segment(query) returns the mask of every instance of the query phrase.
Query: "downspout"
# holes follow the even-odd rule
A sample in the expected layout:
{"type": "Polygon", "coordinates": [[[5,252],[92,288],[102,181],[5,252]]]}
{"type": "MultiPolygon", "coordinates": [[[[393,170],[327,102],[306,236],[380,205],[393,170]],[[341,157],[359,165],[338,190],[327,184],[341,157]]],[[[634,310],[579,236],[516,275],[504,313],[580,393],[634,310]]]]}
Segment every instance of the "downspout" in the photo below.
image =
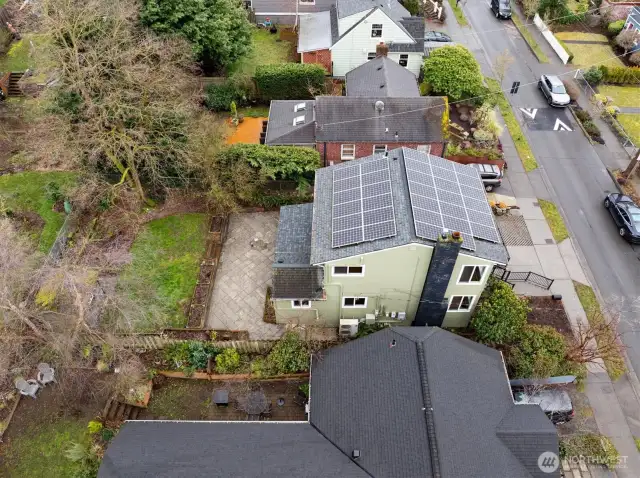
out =
{"type": "Polygon", "coordinates": [[[323,142],[324,148],[323,157],[324,167],[327,167],[327,141],[323,142]]]}

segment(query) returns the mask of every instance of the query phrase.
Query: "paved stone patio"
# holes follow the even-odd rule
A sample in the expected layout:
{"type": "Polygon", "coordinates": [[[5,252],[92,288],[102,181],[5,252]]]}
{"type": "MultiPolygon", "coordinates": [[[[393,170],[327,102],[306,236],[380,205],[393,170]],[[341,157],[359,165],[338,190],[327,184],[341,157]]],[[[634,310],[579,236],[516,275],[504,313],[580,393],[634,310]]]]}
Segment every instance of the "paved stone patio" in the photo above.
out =
{"type": "Polygon", "coordinates": [[[270,340],[279,338],[284,331],[284,326],[265,323],[263,319],[264,304],[267,286],[271,284],[271,267],[274,260],[275,243],[279,216],[278,212],[232,214],[230,217],[228,235],[223,249],[212,295],[209,313],[206,323],[207,328],[230,330],[248,330],[251,340],[270,340]]]}

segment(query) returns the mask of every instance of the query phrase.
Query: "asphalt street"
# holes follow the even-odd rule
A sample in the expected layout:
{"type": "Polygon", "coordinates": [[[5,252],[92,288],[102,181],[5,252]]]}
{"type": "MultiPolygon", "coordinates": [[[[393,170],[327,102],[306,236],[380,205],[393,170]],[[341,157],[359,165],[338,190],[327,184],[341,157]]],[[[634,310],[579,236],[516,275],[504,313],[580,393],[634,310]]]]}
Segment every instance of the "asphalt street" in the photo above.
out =
{"type": "MultiPolygon", "coordinates": [[[[476,33],[468,39],[477,58],[486,60],[480,63],[484,72],[488,73],[495,58],[506,49],[514,59],[503,81],[503,88],[510,88],[514,80],[522,83],[516,95],[507,94],[539,165],[539,169],[529,174],[536,197],[553,200],[560,209],[573,239],[590,271],[595,285],[606,302],[623,310],[623,320],[620,327],[630,360],[636,372],[640,372],[640,246],[633,247],[619,236],[608,211],[603,208],[603,199],[606,194],[617,190],[602,161],[568,112],[549,108],[536,83],[541,74],[569,70],[559,65],[539,63],[511,22],[497,20],[483,0],[467,0],[465,12],[476,33]],[[557,125],[557,118],[572,131],[557,125]],[[536,108],[535,118],[530,118],[536,108]]],[[[462,30],[468,35],[470,30],[462,30]]],[[[511,181],[518,181],[516,176],[511,181]]]]}

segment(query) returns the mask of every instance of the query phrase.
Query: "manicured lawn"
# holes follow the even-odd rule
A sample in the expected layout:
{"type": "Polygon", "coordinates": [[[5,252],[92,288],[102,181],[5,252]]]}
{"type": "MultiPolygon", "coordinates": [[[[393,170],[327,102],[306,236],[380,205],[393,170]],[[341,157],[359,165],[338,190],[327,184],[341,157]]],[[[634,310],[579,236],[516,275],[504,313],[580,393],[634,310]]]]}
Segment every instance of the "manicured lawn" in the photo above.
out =
{"type": "Polygon", "coordinates": [[[87,440],[86,426],[87,422],[83,420],[77,421],[67,419],[51,423],[43,423],[35,425],[14,438],[6,445],[5,452],[6,462],[2,465],[9,472],[8,476],[12,478],[60,477],[71,478],[80,466],[67,458],[64,453],[73,442],[83,443],[87,440]]]}
{"type": "Polygon", "coordinates": [[[269,106],[257,105],[259,106],[251,106],[239,108],[237,110],[239,114],[243,114],[246,117],[265,117],[265,118],[269,116],[269,106]]]}
{"type": "Polygon", "coordinates": [[[253,50],[245,57],[239,61],[229,69],[229,75],[246,75],[253,76],[258,65],[286,63],[290,61],[291,50],[292,46],[290,42],[284,41],[276,41],[280,38],[278,34],[271,34],[268,30],[264,29],[255,28],[252,35],[252,40],[253,50]]]}
{"type": "Polygon", "coordinates": [[[147,317],[141,317],[139,322],[133,325],[138,330],[152,330],[166,326],[184,327],[186,319],[182,307],[188,303],[196,283],[200,261],[204,253],[207,219],[205,214],[188,213],[155,220],[144,225],[131,247],[132,261],[121,274],[118,284],[121,290],[127,291],[130,296],[148,312],[147,317]]]}
{"type": "Polygon", "coordinates": [[[451,7],[458,22],[460,26],[464,26],[465,27],[469,25],[469,24],[460,6],[456,5],[456,0],[448,0],[451,7]]]}
{"type": "Polygon", "coordinates": [[[625,66],[612,49],[608,43],[607,37],[603,35],[595,33],[579,32],[565,32],[555,33],[556,37],[564,42],[574,56],[572,62],[575,65],[583,65],[602,64],[606,66],[625,66]],[[591,41],[602,42],[598,44],[592,43],[587,44],[575,43],[571,43],[570,40],[583,41],[591,41]]]}
{"type": "Polygon", "coordinates": [[[526,170],[531,171],[537,168],[538,165],[527,141],[509,103],[502,92],[498,81],[491,78],[485,78],[490,90],[494,92],[501,92],[496,94],[497,104],[504,119],[505,123],[514,142],[519,156],[526,170]]]}
{"type": "Polygon", "coordinates": [[[512,10],[512,20],[516,27],[519,31],[534,53],[540,63],[548,63],[549,59],[542,50],[532,35],[524,24],[515,10],[512,10]]]}
{"type": "Polygon", "coordinates": [[[599,93],[612,98],[614,105],[621,107],[638,107],[640,104],[640,87],[632,86],[599,85],[598,87],[599,93]]]}
{"type": "MultiPolygon", "coordinates": [[[[600,305],[593,290],[590,286],[574,281],[574,287],[590,324],[594,324],[601,323],[604,319],[600,305]]],[[[610,357],[604,361],[605,367],[612,381],[618,380],[626,371],[626,368],[623,356],[620,354],[614,357],[610,357]]],[[[610,343],[612,339],[609,337],[606,342],[610,343]]],[[[609,332],[613,334],[614,330],[609,332]]]]}
{"type": "Polygon", "coordinates": [[[617,117],[618,122],[621,124],[636,146],[640,145],[640,115],[636,114],[619,114],[617,117]]]}
{"type": "Polygon", "coordinates": [[[38,243],[39,250],[47,253],[53,244],[65,218],[65,213],[52,211],[55,202],[47,190],[51,184],[56,184],[62,194],[75,183],[76,173],[66,172],[24,172],[8,175],[0,176],[0,196],[4,201],[4,206],[17,214],[37,214],[44,223],[42,230],[33,228],[29,232],[38,243]]]}
{"type": "Polygon", "coordinates": [[[540,199],[539,203],[546,220],[550,228],[556,242],[559,243],[568,238],[569,234],[562,218],[555,204],[552,202],[540,199]]]}

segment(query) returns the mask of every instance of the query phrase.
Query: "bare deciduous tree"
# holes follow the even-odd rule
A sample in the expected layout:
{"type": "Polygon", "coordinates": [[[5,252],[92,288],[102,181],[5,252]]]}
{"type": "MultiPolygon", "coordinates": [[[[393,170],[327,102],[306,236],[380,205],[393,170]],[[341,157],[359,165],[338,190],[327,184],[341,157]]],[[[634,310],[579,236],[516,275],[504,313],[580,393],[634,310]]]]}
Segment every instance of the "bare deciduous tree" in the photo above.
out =
{"type": "Polygon", "coordinates": [[[509,53],[508,49],[506,49],[498,55],[494,60],[493,65],[493,69],[501,86],[503,82],[505,76],[510,66],[514,62],[514,58],[509,53]]]}
{"type": "Polygon", "coordinates": [[[523,11],[526,17],[528,18],[533,17],[538,10],[540,6],[540,0],[522,0],[523,11]]]}

